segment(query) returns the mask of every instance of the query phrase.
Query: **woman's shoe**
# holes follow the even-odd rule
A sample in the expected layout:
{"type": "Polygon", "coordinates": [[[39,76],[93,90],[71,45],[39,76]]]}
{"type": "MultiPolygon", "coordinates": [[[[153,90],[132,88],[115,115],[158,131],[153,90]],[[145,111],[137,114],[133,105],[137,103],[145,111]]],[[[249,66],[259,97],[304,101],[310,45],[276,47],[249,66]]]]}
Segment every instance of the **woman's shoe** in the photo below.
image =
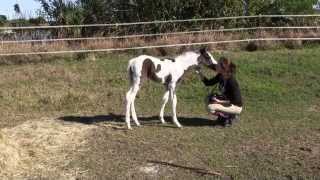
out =
{"type": "Polygon", "coordinates": [[[231,127],[232,125],[232,120],[230,118],[226,118],[224,121],[224,122],[223,126],[226,127],[231,127]]]}
{"type": "Polygon", "coordinates": [[[227,120],[223,117],[221,116],[217,116],[219,117],[215,120],[215,124],[218,125],[224,126],[224,125],[226,121],[227,120]]]}
{"type": "Polygon", "coordinates": [[[240,120],[240,116],[238,115],[233,115],[235,114],[231,115],[230,114],[230,118],[231,124],[233,124],[238,123],[240,120]]]}

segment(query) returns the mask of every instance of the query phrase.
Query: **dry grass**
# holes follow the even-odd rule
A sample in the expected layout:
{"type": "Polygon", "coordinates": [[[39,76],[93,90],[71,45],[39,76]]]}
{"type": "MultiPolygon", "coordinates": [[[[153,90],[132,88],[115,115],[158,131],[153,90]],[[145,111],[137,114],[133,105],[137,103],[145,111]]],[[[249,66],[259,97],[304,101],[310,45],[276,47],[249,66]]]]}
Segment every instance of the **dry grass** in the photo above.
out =
{"type": "MultiPolygon", "coordinates": [[[[233,40],[251,38],[266,38],[271,37],[286,38],[290,38],[294,37],[298,38],[309,37],[319,37],[319,30],[260,30],[245,33],[243,32],[222,32],[194,34],[174,35],[169,35],[157,37],[140,37],[138,38],[120,39],[90,40],[70,42],[63,41],[43,43],[30,43],[8,44],[2,44],[1,46],[0,53],[12,53],[35,52],[44,52],[57,51],[70,50],[93,49],[123,48],[143,46],[157,45],[174,44],[204,42],[214,41],[233,40]]],[[[215,46],[221,48],[219,49],[241,48],[241,45],[237,44],[228,44],[224,45],[215,46]]],[[[264,43],[260,43],[260,48],[269,47],[267,43],[264,47],[264,43]]],[[[274,45],[276,42],[270,42],[274,45]]]]}
{"type": "Polygon", "coordinates": [[[0,167],[1,167],[0,176],[2,178],[42,177],[56,177],[60,179],[71,179],[83,171],[80,169],[68,169],[68,167],[73,160],[73,156],[80,151],[87,151],[84,147],[87,142],[87,135],[97,127],[93,126],[88,126],[58,121],[58,120],[46,118],[43,118],[39,120],[26,121],[26,122],[13,128],[3,129],[1,131],[0,148],[1,146],[0,158],[1,162],[0,167]],[[59,175],[55,173],[59,171],[59,175]]]}

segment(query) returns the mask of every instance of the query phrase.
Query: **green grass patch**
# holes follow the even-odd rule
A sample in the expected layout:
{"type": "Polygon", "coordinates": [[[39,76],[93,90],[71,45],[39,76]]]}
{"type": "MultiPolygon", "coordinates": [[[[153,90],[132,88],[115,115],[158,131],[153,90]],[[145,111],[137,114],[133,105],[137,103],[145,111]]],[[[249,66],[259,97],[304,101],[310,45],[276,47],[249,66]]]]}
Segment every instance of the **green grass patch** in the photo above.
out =
{"type": "MultiPolygon", "coordinates": [[[[296,50],[274,50],[251,52],[229,52],[228,55],[238,66],[237,78],[240,84],[245,104],[240,123],[231,128],[225,129],[213,126],[213,118],[206,113],[204,99],[211,89],[204,86],[193,72],[188,72],[178,87],[178,116],[185,129],[176,129],[168,117],[166,126],[159,124],[158,116],[164,91],[162,85],[146,81],[140,90],[136,103],[136,109],[144,127],[129,131],[106,128],[100,128],[89,137],[88,152],[79,155],[67,168],[80,167],[89,170],[87,176],[105,179],[111,178],[138,179],[144,178],[199,179],[229,178],[238,179],[315,179],[320,176],[320,125],[318,121],[320,117],[320,47],[314,47],[296,50]],[[184,167],[197,167],[219,171],[223,177],[213,177],[207,174],[200,174],[184,167]],[[136,168],[150,163],[158,167],[158,174],[151,176],[142,173],[136,168]],[[167,166],[153,162],[168,162],[167,166]]],[[[127,72],[127,62],[133,56],[127,55],[109,55],[92,61],[87,60],[77,61],[63,59],[44,63],[0,66],[0,128],[12,127],[28,120],[37,120],[43,117],[61,117],[70,116],[91,119],[94,125],[102,125],[114,124],[125,127],[123,120],[125,94],[128,89],[127,72]],[[95,121],[94,116],[107,116],[105,121],[95,121]],[[115,117],[108,122],[108,116],[115,117]]],[[[170,102],[166,109],[167,117],[171,115],[170,102]]],[[[213,72],[206,70],[207,77],[214,76],[213,72]]]]}

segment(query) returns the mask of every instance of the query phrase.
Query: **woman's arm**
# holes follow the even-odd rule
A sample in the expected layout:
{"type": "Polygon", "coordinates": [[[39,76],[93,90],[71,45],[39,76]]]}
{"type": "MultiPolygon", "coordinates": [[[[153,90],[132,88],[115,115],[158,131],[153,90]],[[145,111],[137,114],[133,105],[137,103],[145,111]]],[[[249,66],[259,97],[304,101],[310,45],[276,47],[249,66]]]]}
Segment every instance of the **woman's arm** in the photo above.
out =
{"type": "Polygon", "coordinates": [[[213,99],[216,103],[224,105],[229,105],[230,103],[230,101],[228,100],[220,100],[216,98],[213,99]]]}
{"type": "Polygon", "coordinates": [[[202,73],[200,70],[199,73],[198,73],[202,81],[205,85],[206,86],[210,86],[214,85],[218,83],[220,78],[220,74],[219,74],[214,77],[210,79],[206,78],[202,73]]]}
{"type": "Polygon", "coordinates": [[[221,75],[222,74],[218,74],[214,77],[210,79],[206,78],[205,75],[204,76],[201,70],[200,66],[199,66],[197,67],[196,68],[196,73],[199,74],[201,80],[205,85],[206,86],[210,86],[214,85],[220,81],[221,75]]]}

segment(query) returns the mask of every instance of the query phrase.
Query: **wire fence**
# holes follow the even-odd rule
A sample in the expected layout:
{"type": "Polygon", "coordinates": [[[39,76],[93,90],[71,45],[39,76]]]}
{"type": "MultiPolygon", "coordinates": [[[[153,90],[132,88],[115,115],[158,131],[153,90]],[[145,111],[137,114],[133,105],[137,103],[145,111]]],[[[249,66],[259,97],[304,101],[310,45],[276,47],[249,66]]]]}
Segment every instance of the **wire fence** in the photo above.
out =
{"type": "Polygon", "coordinates": [[[19,43],[31,43],[40,42],[44,43],[46,42],[67,41],[73,41],[94,40],[99,40],[120,39],[127,39],[134,38],[149,37],[166,36],[179,35],[183,35],[201,33],[225,32],[239,32],[244,31],[261,30],[259,31],[266,30],[271,30],[269,29],[276,30],[289,30],[287,29],[294,30],[308,30],[312,29],[316,30],[320,29],[320,26],[302,26],[297,27],[262,27],[242,28],[221,29],[213,30],[192,31],[181,32],[163,33],[146,34],[136,35],[115,36],[105,37],[96,37],[76,38],[63,38],[51,39],[21,40],[8,40],[10,41],[5,40],[1,41],[2,44],[19,43]]]}
{"type": "Polygon", "coordinates": [[[90,27],[96,27],[117,26],[126,26],[137,25],[158,24],[174,23],[189,22],[210,21],[230,20],[245,19],[252,19],[273,18],[295,18],[300,17],[298,18],[313,17],[320,17],[320,14],[312,14],[308,15],[266,15],[246,16],[225,17],[213,18],[203,18],[193,19],[177,20],[157,21],[140,22],[124,23],[101,24],[91,24],[73,25],[69,25],[49,26],[36,26],[16,27],[0,27],[0,30],[7,30],[12,29],[10,30],[29,29],[44,29],[65,28],[69,28],[90,27]]]}
{"type": "Polygon", "coordinates": [[[270,15],[248,16],[193,19],[144,22],[109,24],[66,25],[56,26],[50,26],[46,25],[42,26],[14,27],[0,27],[0,56],[29,55],[59,54],[72,53],[95,52],[104,52],[120,50],[130,50],[156,48],[179,47],[185,46],[231,44],[257,41],[261,42],[270,41],[276,42],[283,41],[319,41],[320,33],[320,14],[312,15],[270,15]]]}
{"type": "Polygon", "coordinates": [[[114,48],[102,49],[82,50],[75,50],[65,51],[61,50],[61,51],[40,52],[34,52],[18,53],[14,53],[0,54],[0,56],[4,56],[23,55],[25,56],[30,55],[35,55],[56,54],[77,53],[82,53],[103,52],[117,51],[136,50],[142,49],[163,48],[178,47],[187,46],[202,45],[219,44],[238,43],[245,42],[266,41],[299,41],[303,40],[308,41],[319,41],[320,37],[318,38],[270,38],[250,39],[246,39],[236,40],[224,41],[204,42],[193,43],[177,44],[157,45],[151,46],[153,45],[147,46],[134,47],[124,48],[114,48]]]}

